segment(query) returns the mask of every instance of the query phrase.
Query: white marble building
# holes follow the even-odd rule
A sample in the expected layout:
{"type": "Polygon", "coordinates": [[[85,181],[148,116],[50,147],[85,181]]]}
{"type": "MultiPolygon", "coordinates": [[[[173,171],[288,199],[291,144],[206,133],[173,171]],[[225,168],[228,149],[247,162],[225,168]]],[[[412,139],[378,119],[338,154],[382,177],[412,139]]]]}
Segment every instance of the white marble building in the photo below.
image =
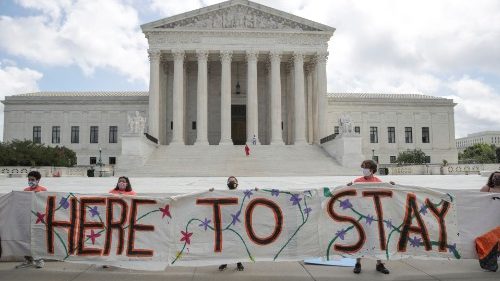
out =
{"type": "Polygon", "coordinates": [[[471,133],[473,134],[468,134],[467,137],[459,138],[456,139],[456,146],[459,151],[462,152],[468,147],[472,146],[472,145],[481,143],[484,144],[492,144],[498,147],[500,147],[500,131],[481,131],[483,132],[471,133]]]}
{"type": "MultiPolygon", "coordinates": [[[[407,148],[421,148],[431,157],[430,162],[457,161],[454,137],[453,100],[417,95],[399,95],[327,94],[326,66],[328,42],[336,29],[249,1],[232,0],[149,23],[140,26],[149,42],[150,84],[148,92],[96,93],[73,93],[43,92],[6,97],[5,106],[4,142],[14,139],[31,139],[50,145],[64,145],[76,151],[79,165],[94,164],[101,148],[103,163],[154,167],[170,159],[162,154],[171,153],[167,147],[175,147],[176,158],[188,154],[195,158],[197,152],[188,151],[189,147],[213,148],[254,143],[254,139],[263,152],[269,145],[266,156],[275,161],[274,166],[280,166],[279,147],[293,146],[299,155],[311,155],[310,159],[303,159],[302,167],[314,167],[314,161],[324,161],[330,170],[338,167],[333,160],[318,160],[326,156],[314,149],[322,146],[321,140],[335,132],[335,126],[341,114],[349,114],[355,127],[360,127],[361,146],[356,148],[356,159],[378,157],[381,163],[390,163],[390,157],[407,148]],[[155,145],[140,134],[130,132],[128,120],[137,111],[148,120],[144,131],[159,142],[155,145]],[[379,142],[370,142],[370,127],[377,127],[379,142]],[[413,142],[405,142],[404,131],[407,126],[412,128],[413,142]],[[387,142],[387,127],[394,127],[395,143],[387,142]],[[422,128],[428,128],[427,140],[422,142],[422,128]],[[76,127],[78,127],[79,141],[75,141],[76,127]]],[[[219,154],[221,163],[226,163],[228,155],[219,154]]]]}

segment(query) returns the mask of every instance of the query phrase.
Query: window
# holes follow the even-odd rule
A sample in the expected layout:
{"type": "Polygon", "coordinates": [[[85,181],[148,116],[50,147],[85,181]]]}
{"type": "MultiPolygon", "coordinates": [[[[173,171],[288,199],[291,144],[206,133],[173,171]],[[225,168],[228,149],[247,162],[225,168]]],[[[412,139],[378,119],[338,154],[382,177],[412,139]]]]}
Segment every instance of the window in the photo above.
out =
{"type": "Polygon", "coordinates": [[[339,126],[334,126],[334,134],[338,135],[339,133],[339,126]]]}
{"type": "Polygon", "coordinates": [[[422,127],[422,143],[428,143],[430,142],[429,127],[422,127]]]}
{"type": "Polygon", "coordinates": [[[425,156],[425,163],[430,163],[431,161],[431,160],[430,156],[425,156]]]}
{"type": "Polygon", "coordinates": [[[376,161],[374,162],[379,163],[379,157],[377,156],[373,156],[373,161],[376,161]]]}
{"type": "Polygon", "coordinates": [[[117,126],[110,126],[109,129],[109,143],[117,143],[117,135],[118,131],[117,130],[117,126]]]}
{"type": "Polygon", "coordinates": [[[397,142],[395,140],[395,127],[388,127],[388,143],[393,143],[397,142]]]}
{"type": "Polygon", "coordinates": [[[395,156],[390,156],[390,163],[396,163],[397,161],[397,157],[395,156]]]}
{"type": "Polygon", "coordinates": [[[170,124],[170,129],[173,130],[173,121],[171,121],[170,124]]]}
{"type": "Polygon", "coordinates": [[[53,126],[52,129],[52,143],[53,143],[57,144],[60,143],[60,126],[53,126]]]}
{"type": "Polygon", "coordinates": [[[378,128],[376,127],[370,127],[370,143],[378,143],[378,128]]]}
{"type": "Polygon", "coordinates": [[[90,165],[95,165],[97,163],[96,158],[97,157],[90,157],[90,165]]]}
{"type": "Polygon", "coordinates": [[[192,130],[196,130],[196,121],[192,121],[192,130]]]}
{"type": "Polygon", "coordinates": [[[360,127],[359,126],[355,126],[354,131],[356,132],[354,133],[360,134],[360,127]]]}
{"type": "Polygon", "coordinates": [[[71,143],[79,143],[79,126],[72,126],[71,129],[71,143]]]}
{"type": "Polygon", "coordinates": [[[91,126],[90,129],[90,143],[98,143],[98,126],[91,126]]]}
{"type": "Polygon", "coordinates": [[[33,126],[33,142],[36,143],[41,143],[41,126],[33,126]]]}
{"type": "Polygon", "coordinates": [[[405,142],[408,143],[413,143],[412,136],[412,127],[405,127],[405,142]]]}
{"type": "Polygon", "coordinates": [[[116,163],[116,157],[109,157],[109,164],[111,165],[115,165],[116,163]]]}

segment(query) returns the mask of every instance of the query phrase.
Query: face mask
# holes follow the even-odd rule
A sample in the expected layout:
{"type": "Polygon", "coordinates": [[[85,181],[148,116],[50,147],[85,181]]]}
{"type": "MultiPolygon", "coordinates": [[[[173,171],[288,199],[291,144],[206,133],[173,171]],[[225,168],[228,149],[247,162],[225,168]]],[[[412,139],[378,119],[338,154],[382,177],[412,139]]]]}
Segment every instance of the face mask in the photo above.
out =
{"type": "Polygon", "coordinates": [[[363,175],[366,177],[370,176],[372,174],[370,170],[371,169],[364,168],[363,171],[363,175]]]}
{"type": "Polygon", "coordinates": [[[118,188],[121,190],[125,190],[127,186],[127,183],[125,182],[119,182],[118,184],[118,188]]]}
{"type": "Polygon", "coordinates": [[[38,184],[38,182],[36,181],[28,181],[28,185],[32,188],[35,188],[38,184]]]}

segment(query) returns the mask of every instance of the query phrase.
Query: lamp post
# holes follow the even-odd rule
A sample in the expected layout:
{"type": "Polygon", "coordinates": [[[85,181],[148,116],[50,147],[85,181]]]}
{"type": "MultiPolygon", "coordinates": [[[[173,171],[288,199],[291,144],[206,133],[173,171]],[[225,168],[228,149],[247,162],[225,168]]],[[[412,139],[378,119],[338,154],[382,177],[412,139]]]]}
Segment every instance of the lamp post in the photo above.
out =
{"type": "Polygon", "coordinates": [[[99,175],[101,178],[102,176],[102,150],[99,146],[99,155],[98,164],[100,168],[99,175]]]}
{"type": "Polygon", "coordinates": [[[375,149],[372,149],[372,160],[375,161],[375,157],[374,153],[375,149]]]}

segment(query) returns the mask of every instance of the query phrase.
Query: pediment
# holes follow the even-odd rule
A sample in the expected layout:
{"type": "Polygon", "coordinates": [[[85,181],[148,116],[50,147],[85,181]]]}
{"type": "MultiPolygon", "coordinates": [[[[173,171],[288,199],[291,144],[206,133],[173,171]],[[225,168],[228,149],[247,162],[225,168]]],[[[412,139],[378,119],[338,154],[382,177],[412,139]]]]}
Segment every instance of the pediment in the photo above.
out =
{"type": "Polygon", "coordinates": [[[220,29],[273,30],[317,31],[323,31],[334,32],[334,28],[301,18],[291,14],[287,13],[249,1],[234,0],[228,1],[161,20],[146,24],[142,26],[143,31],[148,31],[164,29],[183,29],[187,30],[192,29],[201,30],[220,29]]]}

